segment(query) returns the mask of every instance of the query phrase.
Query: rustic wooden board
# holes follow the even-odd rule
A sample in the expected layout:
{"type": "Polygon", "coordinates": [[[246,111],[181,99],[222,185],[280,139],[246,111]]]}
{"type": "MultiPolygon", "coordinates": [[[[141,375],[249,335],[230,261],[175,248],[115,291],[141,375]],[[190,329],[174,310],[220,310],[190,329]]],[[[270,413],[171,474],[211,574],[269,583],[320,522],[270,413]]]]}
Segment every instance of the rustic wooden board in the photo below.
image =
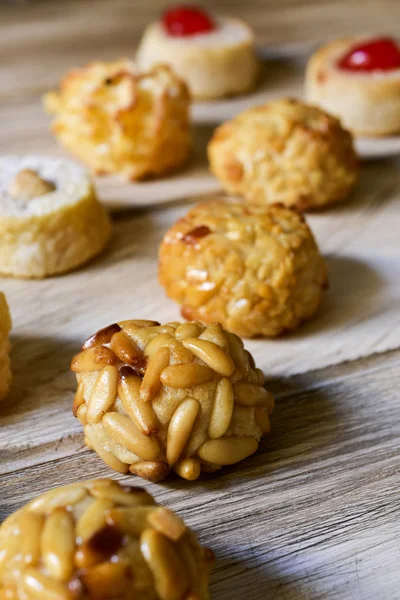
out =
{"type": "MultiPolygon", "coordinates": [[[[173,478],[161,485],[145,483],[147,488],[162,502],[178,511],[199,534],[202,542],[213,547],[217,557],[211,588],[213,600],[263,600],[267,598],[291,600],[331,599],[394,600],[400,598],[398,583],[400,512],[398,497],[400,458],[398,450],[398,423],[400,419],[400,399],[397,382],[400,365],[400,354],[398,350],[384,358],[372,359],[270,384],[277,396],[272,435],[264,441],[258,454],[218,475],[204,476],[195,485],[173,478]]],[[[48,487],[72,482],[78,479],[113,475],[90,451],[74,452],[82,445],[81,435],[75,434],[70,440],[62,440],[53,452],[51,463],[43,462],[29,469],[15,467],[1,478],[0,519],[48,487]],[[69,452],[62,451],[65,443],[69,452]]],[[[31,413],[27,409],[24,424],[31,425],[31,413]]],[[[44,433],[46,420],[44,412],[42,426],[44,433]]],[[[58,402],[60,412],[67,408],[58,402]]]]}

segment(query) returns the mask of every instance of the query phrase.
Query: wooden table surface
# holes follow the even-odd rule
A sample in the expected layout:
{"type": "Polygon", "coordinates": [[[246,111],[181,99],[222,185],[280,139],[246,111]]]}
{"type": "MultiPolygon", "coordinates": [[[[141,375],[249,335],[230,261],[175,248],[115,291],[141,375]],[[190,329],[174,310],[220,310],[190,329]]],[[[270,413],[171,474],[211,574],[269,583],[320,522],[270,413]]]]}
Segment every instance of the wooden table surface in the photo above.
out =
{"type": "MultiPolygon", "coordinates": [[[[218,556],[211,584],[212,597],[217,600],[266,599],[298,600],[337,599],[387,600],[400,598],[400,394],[399,390],[400,348],[384,353],[300,375],[270,380],[268,386],[277,396],[272,435],[263,441],[259,453],[240,464],[191,484],[173,478],[161,485],[146,484],[159,501],[177,510],[198,533],[202,543],[212,546],[218,556]]],[[[0,520],[46,488],[86,478],[114,475],[94,454],[83,448],[82,432],[69,413],[75,382],[67,367],[68,359],[94,323],[103,324],[101,311],[85,289],[81,298],[65,298],[71,314],[62,313],[58,282],[68,294],[68,278],[59,278],[30,284],[2,280],[0,284],[16,300],[16,295],[32,294],[32,311],[15,310],[13,337],[14,384],[11,398],[0,411],[0,520]],[[40,336],[31,325],[36,314],[48,314],[41,323],[40,336]],[[47,418],[59,424],[49,435],[47,418]],[[63,333],[58,337],[51,335],[58,322],[63,333]],[[41,297],[50,303],[43,312],[41,297]],[[36,442],[26,441],[34,430],[36,442]]],[[[62,1],[0,6],[0,118],[5,119],[10,109],[29,106],[69,67],[94,58],[109,58],[127,53],[135,44],[145,23],[156,16],[166,2],[117,0],[62,1]]],[[[400,32],[400,2],[295,0],[239,2],[209,0],[203,3],[248,19],[255,26],[261,43],[309,42],[360,31],[400,32]]],[[[131,264],[134,280],[136,263],[146,267],[147,259],[138,243],[129,239],[129,229],[142,221],[150,231],[153,212],[124,212],[114,222],[118,240],[107,259],[107,274],[122,264],[131,264]]],[[[135,298],[124,296],[124,281],[116,277],[102,278],[104,263],[96,262],[90,267],[92,279],[104,284],[104,292],[116,313],[135,309],[135,298]]],[[[7,125],[21,145],[26,124],[16,119],[7,125]]],[[[2,153],[13,149],[13,135],[0,137],[2,153]]],[[[379,198],[384,202],[394,188],[382,186],[379,198]]],[[[157,218],[162,223],[164,209],[158,209],[157,218]]],[[[396,198],[400,201],[400,183],[396,198]]],[[[146,290],[146,279],[140,285],[146,290]]]]}

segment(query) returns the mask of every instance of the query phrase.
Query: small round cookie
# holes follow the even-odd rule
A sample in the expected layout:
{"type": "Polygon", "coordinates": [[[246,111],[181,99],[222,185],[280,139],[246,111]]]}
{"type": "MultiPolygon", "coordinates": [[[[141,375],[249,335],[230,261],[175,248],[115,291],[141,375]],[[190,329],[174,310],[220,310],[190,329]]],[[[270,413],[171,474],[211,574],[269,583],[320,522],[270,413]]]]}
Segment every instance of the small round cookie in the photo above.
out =
{"type": "Polygon", "coordinates": [[[99,331],[85,342],[80,353],[72,359],[71,368],[77,375],[78,387],[72,410],[84,427],[85,441],[111,468],[122,473],[130,472],[153,481],[160,481],[167,476],[171,468],[184,479],[196,480],[202,470],[207,472],[216,471],[222,466],[237,463],[255,452],[262,434],[270,432],[269,416],[273,409],[274,399],[263,387],[264,377],[237,336],[226,331],[216,322],[207,327],[196,322],[159,324],[153,321],[131,320],[109,326],[99,331]]]}
{"type": "Polygon", "coordinates": [[[355,134],[361,136],[384,136],[400,132],[400,96],[398,92],[400,85],[400,48],[397,42],[389,38],[365,38],[351,38],[336,40],[320,48],[311,58],[308,64],[306,76],[306,97],[310,101],[340,118],[343,124],[355,134]]]}
{"type": "Polygon", "coordinates": [[[134,600],[209,600],[208,583],[213,561],[213,552],[200,546],[195,535],[173,511],[156,504],[154,498],[142,488],[124,485],[110,479],[97,479],[55,488],[41,495],[8,517],[0,527],[0,598],[13,600],[134,600]]]}
{"type": "Polygon", "coordinates": [[[185,84],[166,66],[159,66],[146,73],[139,74],[136,67],[130,61],[122,59],[112,63],[98,62],[91,63],[84,68],[70,72],[62,81],[58,92],[50,92],[45,97],[45,108],[56,116],[51,129],[64,146],[77,156],[97,174],[110,174],[119,173],[132,180],[138,180],[146,177],[162,175],[181,166],[187,158],[191,149],[191,135],[189,117],[190,98],[185,84]]]}
{"type": "Polygon", "coordinates": [[[279,205],[260,207],[222,200],[217,200],[199,204],[193,208],[166,233],[159,252],[159,279],[166,291],[167,295],[182,305],[182,315],[189,319],[198,319],[204,322],[220,321],[226,329],[243,337],[276,336],[294,329],[313,316],[321,303],[323,292],[327,285],[327,274],[325,265],[312,234],[300,213],[279,205]]]}
{"type": "Polygon", "coordinates": [[[238,19],[230,18],[213,19],[203,9],[185,6],[168,9],[161,21],[150,24],[144,34],[137,55],[138,66],[146,70],[160,63],[167,63],[186,82],[193,97],[197,99],[211,99],[242,94],[254,87],[259,71],[259,62],[256,55],[254,34],[248,24],[238,19]]]}
{"type": "Polygon", "coordinates": [[[0,273],[4,275],[25,278],[41,278],[69,271],[81,265],[102,251],[110,237],[111,227],[109,219],[104,209],[97,199],[88,174],[80,165],[64,159],[58,159],[41,156],[5,156],[0,158],[0,273]]]}
{"type": "Polygon", "coordinates": [[[10,348],[9,333],[11,329],[11,318],[7,302],[4,294],[0,292],[0,401],[4,399],[8,394],[11,381],[10,355],[10,348]]]}
{"type": "Polygon", "coordinates": [[[338,120],[317,108],[293,99],[284,99],[247,110],[228,122],[217,128],[208,146],[209,166],[227,192],[244,196],[249,202],[261,205],[279,203],[305,210],[319,208],[345,199],[356,182],[358,172],[356,155],[351,134],[343,128],[338,120]]]}

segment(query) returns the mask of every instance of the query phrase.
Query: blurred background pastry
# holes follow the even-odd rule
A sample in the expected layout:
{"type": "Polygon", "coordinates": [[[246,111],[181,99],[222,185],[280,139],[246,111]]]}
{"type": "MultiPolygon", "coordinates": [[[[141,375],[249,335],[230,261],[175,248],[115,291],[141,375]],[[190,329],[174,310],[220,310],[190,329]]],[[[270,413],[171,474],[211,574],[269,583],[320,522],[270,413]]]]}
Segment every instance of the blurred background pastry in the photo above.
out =
{"type": "Polygon", "coordinates": [[[242,94],[254,87],[259,70],[259,64],[255,51],[255,41],[253,32],[248,24],[240,19],[215,17],[202,8],[184,5],[171,8],[166,11],[160,21],[149,24],[143,36],[137,54],[137,61],[140,68],[146,70],[160,63],[167,63],[186,82],[193,97],[197,99],[211,99],[242,94]]]}
{"type": "Polygon", "coordinates": [[[144,488],[134,487],[106,479],[96,479],[56,488],[42,494],[7,518],[0,527],[0,598],[15,600],[29,599],[54,600],[189,600],[209,600],[208,583],[213,561],[213,551],[201,547],[195,535],[173,511],[156,504],[154,499],[144,488]]]}
{"type": "Polygon", "coordinates": [[[254,206],[219,199],[196,205],[165,234],[159,253],[159,279],[166,291],[167,295],[182,305],[181,313],[187,319],[198,319],[204,322],[220,321],[226,329],[244,337],[275,336],[297,328],[302,322],[310,319],[319,307],[327,281],[326,267],[310,230],[302,217],[297,211],[281,206],[254,206]]]}
{"type": "Polygon", "coordinates": [[[308,100],[340,118],[344,126],[358,136],[385,136],[400,132],[400,48],[397,41],[391,38],[375,38],[361,37],[335,40],[321,47],[311,58],[308,64],[306,78],[306,96],[308,100]]]}
{"type": "Polygon", "coordinates": [[[11,318],[7,302],[4,294],[0,292],[0,401],[6,397],[8,393],[11,381],[10,354],[10,348],[9,333],[11,329],[11,318]]]}
{"type": "Polygon", "coordinates": [[[279,203],[305,210],[320,208],[345,199],[356,183],[358,172],[358,164],[351,134],[343,128],[337,119],[317,108],[293,99],[282,99],[247,110],[217,128],[208,146],[208,153],[211,170],[228,193],[241,195],[250,203],[261,205],[279,203]]]}
{"type": "Polygon", "coordinates": [[[79,158],[97,174],[110,174],[119,173],[132,180],[162,175],[181,166],[188,157],[192,147],[189,117],[190,98],[185,84],[166,66],[156,66],[147,72],[139,74],[137,69],[130,61],[121,59],[115,62],[94,62],[81,69],[69,72],[61,82],[59,91],[47,93],[44,100],[46,109],[55,116],[52,126],[53,132],[63,145],[79,158]]]}
{"type": "Polygon", "coordinates": [[[129,472],[153,481],[163,480],[172,468],[183,479],[196,480],[202,471],[216,471],[223,466],[237,463],[257,451],[261,436],[271,431],[269,417],[274,405],[273,396],[263,387],[264,376],[237,336],[224,330],[218,322],[207,327],[197,322],[160,324],[152,321],[133,320],[111,325],[101,330],[86,341],[81,352],[72,359],[71,368],[77,375],[78,387],[72,410],[84,427],[85,441],[111,468],[122,473],[129,472]]]}
{"type": "Polygon", "coordinates": [[[0,156],[0,274],[25,278],[41,278],[69,271],[83,264],[103,250],[110,237],[111,231],[111,224],[106,212],[98,200],[86,169],[71,161],[35,155],[19,156],[0,156]]]}

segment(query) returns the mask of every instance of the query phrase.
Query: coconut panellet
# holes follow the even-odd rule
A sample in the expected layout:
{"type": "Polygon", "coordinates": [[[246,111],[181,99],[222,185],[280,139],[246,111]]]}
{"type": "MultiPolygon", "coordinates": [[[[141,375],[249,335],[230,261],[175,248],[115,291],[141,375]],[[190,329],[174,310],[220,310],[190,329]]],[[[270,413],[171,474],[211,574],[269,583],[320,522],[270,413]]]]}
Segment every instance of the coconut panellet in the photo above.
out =
{"type": "Polygon", "coordinates": [[[140,72],[130,60],[122,59],[114,62],[94,62],[81,69],[68,73],[61,82],[59,91],[47,93],[44,99],[47,111],[55,115],[52,127],[53,132],[63,145],[78,157],[97,174],[121,174],[131,180],[136,180],[151,176],[158,176],[181,166],[191,151],[191,136],[189,115],[190,99],[186,85],[166,66],[158,66],[147,72],[140,72]]]}
{"type": "Polygon", "coordinates": [[[270,416],[274,403],[273,396],[263,387],[264,379],[262,371],[256,368],[252,356],[244,349],[242,341],[217,323],[206,326],[196,322],[159,324],[153,321],[129,320],[106,327],[87,340],[80,353],[73,358],[71,368],[77,375],[78,387],[72,410],[84,427],[86,444],[95,451],[111,468],[122,473],[130,472],[153,481],[160,481],[166,477],[171,469],[185,479],[196,480],[202,470],[208,472],[239,462],[256,451],[262,435],[270,431],[270,416]]]}
{"type": "Polygon", "coordinates": [[[281,206],[254,206],[222,199],[197,204],[165,234],[159,253],[159,278],[166,291],[167,295],[182,305],[181,313],[187,319],[198,319],[204,322],[220,321],[226,329],[244,337],[275,336],[297,328],[302,322],[311,318],[319,307],[327,281],[326,267],[313,236],[303,217],[298,211],[281,206]]]}
{"type": "Polygon", "coordinates": [[[142,488],[123,485],[109,479],[97,479],[56,488],[41,495],[7,518],[0,527],[0,598],[6,600],[123,600],[209,600],[208,582],[213,560],[212,550],[201,548],[195,535],[173,511],[156,504],[154,498],[142,488]]]}
{"type": "Polygon", "coordinates": [[[103,250],[111,235],[111,224],[106,212],[98,200],[87,170],[77,163],[64,159],[33,155],[19,156],[12,155],[0,157],[0,274],[22,278],[41,278],[69,271],[85,263],[103,250]]]}
{"type": "Polygon", "coordinates": [[[11,380],[10,355],[10,348],[9,333],[11,329],[11,318],[7,302],[4,294],[0,292],[0,401],[6,397],[9,391],[11,380]]]}

